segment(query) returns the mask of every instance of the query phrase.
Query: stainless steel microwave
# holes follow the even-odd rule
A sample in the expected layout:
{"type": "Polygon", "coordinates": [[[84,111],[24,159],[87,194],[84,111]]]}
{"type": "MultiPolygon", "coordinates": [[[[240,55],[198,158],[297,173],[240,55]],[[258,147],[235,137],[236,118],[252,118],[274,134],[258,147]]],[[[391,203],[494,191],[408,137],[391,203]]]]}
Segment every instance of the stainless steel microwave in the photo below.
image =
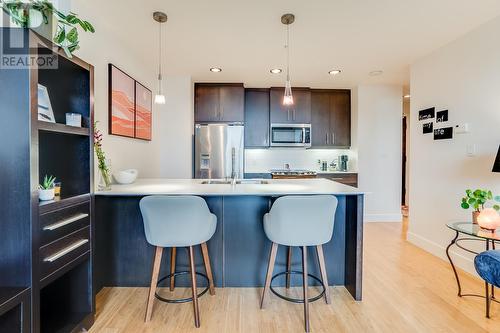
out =
{"type": "Polygon", "coordinates": [[[271,124],[271,147],[296,147],[311,148],[311,124],[271,124]]]}

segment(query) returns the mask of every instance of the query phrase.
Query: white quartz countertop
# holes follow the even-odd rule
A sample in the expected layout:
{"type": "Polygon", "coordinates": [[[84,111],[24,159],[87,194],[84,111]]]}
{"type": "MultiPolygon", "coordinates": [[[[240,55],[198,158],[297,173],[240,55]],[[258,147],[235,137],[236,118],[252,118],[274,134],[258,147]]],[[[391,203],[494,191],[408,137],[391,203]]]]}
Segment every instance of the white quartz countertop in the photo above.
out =
{"type": "MultiPolygon", "coordinates": [[[[247,195],[266,196],[297,195],[326,194],[339,195],[352,195],[363,194],[365,193],[356,188],[325,179],[265,179],[266,184],[247,183],[234,185],[228,184],[201,184],[205,180],[199,179],[138,179],[135,183],[127,185],[121,185],[113,184],[111,190],[105,191],[96,191],[94,195],[103,196],[122,196],[165,195],[189,195],[212,196],[243,196],[247,195]]],[[[249,180],[245,178],[244,182],[249,180]]]]}

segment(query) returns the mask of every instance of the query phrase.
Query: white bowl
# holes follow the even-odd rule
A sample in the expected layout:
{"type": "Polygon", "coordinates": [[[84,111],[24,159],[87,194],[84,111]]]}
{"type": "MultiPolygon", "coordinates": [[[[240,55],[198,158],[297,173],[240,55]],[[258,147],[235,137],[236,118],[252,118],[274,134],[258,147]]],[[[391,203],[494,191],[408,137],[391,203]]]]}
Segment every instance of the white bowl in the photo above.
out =
{"type": "Polygon", "coordinates": [[[126,170],[123,170],[113,173],[113,176],[115,180],[118,184],[130,184],[134,182],[137,179],[138,175],[138,171],[135,169],[130,169],[126,170]]]}

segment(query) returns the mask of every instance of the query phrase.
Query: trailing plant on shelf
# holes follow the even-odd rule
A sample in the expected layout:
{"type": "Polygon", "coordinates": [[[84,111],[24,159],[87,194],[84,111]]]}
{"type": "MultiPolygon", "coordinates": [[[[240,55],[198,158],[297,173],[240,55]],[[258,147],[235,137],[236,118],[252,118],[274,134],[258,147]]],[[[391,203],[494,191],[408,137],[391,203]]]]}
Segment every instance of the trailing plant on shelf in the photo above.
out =
{"type": "Polygon", "coordinates": [[[106,160],[105,154],[102,148],[102,134],[97,127],[97,120],[94,124],[94,148],[97,158],[98,164],[98,168],[100,173],[100,177],[98,185],[99,190],[109,190],[111,186],[111,180],[110,169],[106,160]]]}
{"type": "MultiPolygon", "coordinates": [[[[483,208],[484,209],[486,204],[490,201],[494,200],[500,203],[500,196],[494,196],[491,190],[477,189],[474,191],[467,189],[465,192],[466,196],[462,198],[461,203],[461,207],[464,209],[468,209],[473,208],[473,222],[477,224],[477,217],[483,208]]],[[[500,210],[500,204],[495,204],[491,207],[497,211],[500,210]]]]}
{"type": "Polygon", "coordinates": [[[91,23],[85,20],[80,19],[76,13],[71,12],[66,15],[55,8],[51,1],[45,0],[30,0],[26,1],[14,0],[0,0],[0,6],[11,18],[14,23],[24,28],[35,28],[42,25],[49,26],[54,18],[56,20],[57,26],[52,36],[45,36],[51,38],[53,42],[64,50],[68,57],[72,57],[73,52],[79,48],[79,42],[78,27],[87,32],[94,33],[95,29],[91,23]]]}
{"type": "Polygon", "coordinates": [[[56,178],[55,177],[51,175],[52,176],[45,175],[42,183],[38,185],[39,193],[39,199],[43,201],[51,200],[54,198],[55,194],[55,182],[56,178]]]}

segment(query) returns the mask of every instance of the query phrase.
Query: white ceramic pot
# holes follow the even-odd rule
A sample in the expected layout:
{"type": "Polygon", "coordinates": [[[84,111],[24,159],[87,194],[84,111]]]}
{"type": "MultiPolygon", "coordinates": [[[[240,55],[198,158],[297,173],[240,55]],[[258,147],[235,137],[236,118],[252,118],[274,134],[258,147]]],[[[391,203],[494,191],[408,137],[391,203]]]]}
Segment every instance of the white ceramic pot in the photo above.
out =
{"type": "Polygon", "coordinates": [[[55,195],[55,189],[53,188],[51,189],[40,189],[38,190],[39,194],[39,200],[42,201],[49,201],[54,199],[55,195]]]}
{"type": "Polygon", "coordinates": [[[115,180],[118,184],[130,184],[134,182],[137,179],[138,175],[138,171],[135,169],[130,169],[126,170],[123,170],[113,173],[113,176],[115,180]]]}

